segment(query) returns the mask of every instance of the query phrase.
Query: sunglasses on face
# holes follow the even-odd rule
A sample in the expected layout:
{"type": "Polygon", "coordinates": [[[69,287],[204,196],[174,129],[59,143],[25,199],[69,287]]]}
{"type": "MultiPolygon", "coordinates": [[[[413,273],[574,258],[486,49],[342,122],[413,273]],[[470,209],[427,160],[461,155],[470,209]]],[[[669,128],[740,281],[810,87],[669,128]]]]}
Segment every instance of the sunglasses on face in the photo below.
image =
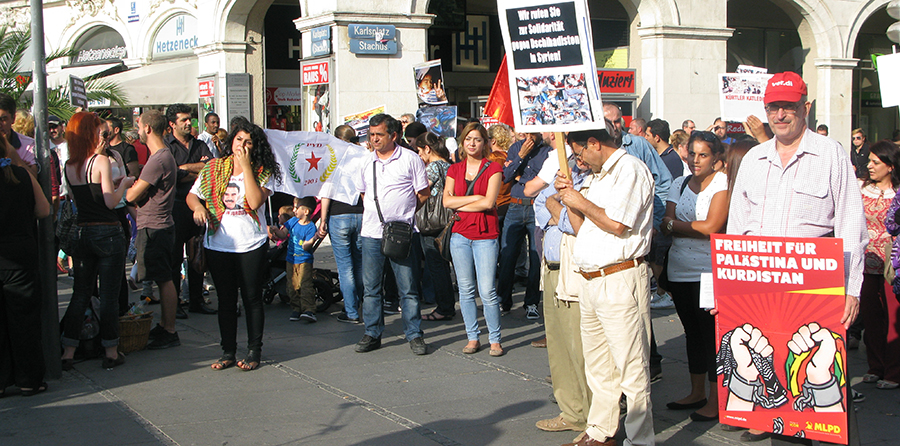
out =
{"type": "Polygon", "coordinates": [[[853,136],[852,139],[855,140],[861,140],[864,138],[861,136],[853,136]]]}

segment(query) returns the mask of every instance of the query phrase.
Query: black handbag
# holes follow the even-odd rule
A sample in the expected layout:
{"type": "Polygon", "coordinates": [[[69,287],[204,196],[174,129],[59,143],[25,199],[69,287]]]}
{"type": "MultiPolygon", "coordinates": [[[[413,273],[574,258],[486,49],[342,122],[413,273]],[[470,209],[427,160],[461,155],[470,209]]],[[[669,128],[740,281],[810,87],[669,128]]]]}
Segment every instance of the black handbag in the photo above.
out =
{"type": "Polygon", "coordinates": [[[73,200],[63,200],[60,204],[59,216],[57,221],[56,232],[59,242],[60,249],[67,254],[71,256],[77,256],[76,253],[80,244],[81,233],[81,229],[77,224],[77,209],[73,200]]]}
{"type": "Polygon", "coordinates": [[[442,193],[435,196],[429,196],[425,203],[416,213],[416,225],[421,235],[429,236],[435,236],[441,233],[444,228],[451,220],[454,214],[454,211],[443,206],[442,199],[442,193]]]}
{"type": "Polygon", "coordinates": [[[377,195],[377,187],[376,162],[373,162],[373,194],[376,207],[379,218],[383,226],[383,231],[381,243],[381,250],[383,255],[394,260],[403,260],[407,258],[410,251],[413,232],[413,227],[409,223],[398,221],[385,222],[380,207],[379,201],[377,195]]]}
{"type": "MultiPolygon", "coordinates": [[[[450,250],[450,241],[454,224],[460,220],[457,211],[452,211],[453,214],[449,222],[446,223],[438,236],[434,239],[435,247],[443,258],[449,262],[452,261],[450,250]]],[[[470,183],[467,189],[465,196],[471,195],[473,191],[475,183],[491,163],[489,160],[488,162],[484,164],[470,183]]]]}

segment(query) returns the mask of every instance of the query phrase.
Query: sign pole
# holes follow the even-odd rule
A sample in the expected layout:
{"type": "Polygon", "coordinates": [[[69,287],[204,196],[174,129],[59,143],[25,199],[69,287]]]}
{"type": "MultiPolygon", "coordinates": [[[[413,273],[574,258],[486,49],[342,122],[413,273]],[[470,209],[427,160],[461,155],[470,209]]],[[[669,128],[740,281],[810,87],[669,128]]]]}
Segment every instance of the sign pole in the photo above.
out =
{"type": "MultiPolygon", "coordinates": [[[[53,214],[39,220],[38,238],[39,244],[39,271],[42,307],[41,312],[42,327],[41,332],[44,358],[47,378],[58,379],[61,375],[59,322],[59,311],[57,291],[57,280],[55,263],[56,255],[54,238],[55,234],[53,214]]],[[[35,121],[35,153],[39,167],[38,181],[48,200],[52,203],[50,195],[50,161],[48,129],[46,65],[44,47],[43,4],[42,0],[30,0],[32,46],[34,65],[32,71],[34,85],[33,96],[33,113],[35,121]]]]}
{"type": "Polygon", "coordinates": [[[566,179],[572,181],[572,176],[568,164],[565,147],[565,134],[562,132],[555,132],[554,144],[553,145],[557,153],[559,161],[559,169],[566,179]]]}

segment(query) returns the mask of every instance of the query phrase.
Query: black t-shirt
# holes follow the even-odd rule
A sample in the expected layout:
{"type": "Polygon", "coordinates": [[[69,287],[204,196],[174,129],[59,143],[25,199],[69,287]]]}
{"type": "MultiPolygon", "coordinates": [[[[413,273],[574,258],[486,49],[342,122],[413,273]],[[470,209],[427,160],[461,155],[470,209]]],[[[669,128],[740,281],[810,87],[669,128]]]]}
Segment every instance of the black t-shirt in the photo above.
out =
{"type": "Polygon", "coordinates": [[[132,162],[138,162],[138,155],[134,147],[124,141],[116,145],[111,145],[110,149],[117,151],[121,155],[123,160],[126,165],[132,162]]]}
{"type": "Polygon", "coordinates": [[[26,170],[18,166],[11,165],[0,169],[0,228],[4,228],[0,233],[0,269],[36,269],[38,265],[38,245],[36,236],[35,199],[31,179],[26,170]],[[14,177],[18,180],[18,185],[7,181],[5,173],[7,169],[11,170],[14,177]]]}

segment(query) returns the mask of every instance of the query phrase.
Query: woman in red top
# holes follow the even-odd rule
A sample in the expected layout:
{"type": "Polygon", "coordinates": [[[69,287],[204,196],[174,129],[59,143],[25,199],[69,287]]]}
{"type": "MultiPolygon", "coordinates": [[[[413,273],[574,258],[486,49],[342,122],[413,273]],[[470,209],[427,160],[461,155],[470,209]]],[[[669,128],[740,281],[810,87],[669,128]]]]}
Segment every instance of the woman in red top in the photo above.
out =
{"type": "Polygon", "coordinates": [[[491,356],[500,356],[504,354],[501,344],[499,299],[495,287],[495,275],[499,250],[499,232],[496,202],[502,180],[502,164],[489,162],[488,158],[491,152],[487,130],[478,123],[469,123],[460,134],[461,160],[448,169],[443,195],[443,206],[457,211],[460,218],[454,225],[450,243],[450,249],[459,288],[460,308],[466,328],[468,343],[462,352],[469,354],[477,352],[480,346],[475,295],[476,283],[482,300],[484,315],[488,330],[491,356]],[[467,189],[474,180],[471,194],[467,194],[467,189]]]}

